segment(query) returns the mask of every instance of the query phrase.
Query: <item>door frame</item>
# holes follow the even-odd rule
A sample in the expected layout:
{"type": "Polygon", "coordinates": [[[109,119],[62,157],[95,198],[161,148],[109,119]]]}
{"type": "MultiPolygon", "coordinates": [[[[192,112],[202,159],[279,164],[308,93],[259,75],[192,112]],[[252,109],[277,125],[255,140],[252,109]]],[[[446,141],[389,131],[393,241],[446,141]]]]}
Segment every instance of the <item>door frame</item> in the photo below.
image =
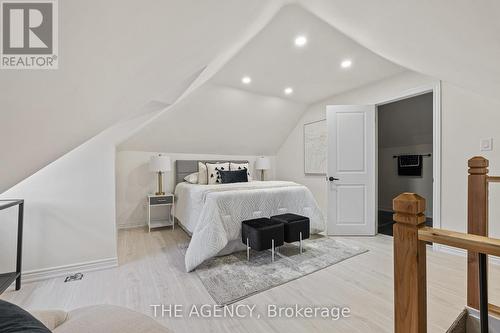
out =
{"type": "MultiPolygon", "coordinates": [[[[436,81],[403,91],[399,94],[389,98],[385,98],[375,104],[377,111],[379,106],[432,92],[433,94],[433,180],[433,227],[440,229],[441,227],[441,177],[442,167],[441,158],[442,142],[441,138],[442,133],[441,120],[441,81],[436,81]]],[[[379,182],[378,177],[378,141],[379,135],[378,130],[378,126],[376,126],[376,139],[377,141],[375,146],[376,154],[376,193],[376,201],[378,205],[378,186],[379,182]]],[[[376,213],[377,224],[377,230],[378,228],[378,210],[376,213]]],[[[378,122],[378,111],[375,116],[376,121],[378,122]]]]}

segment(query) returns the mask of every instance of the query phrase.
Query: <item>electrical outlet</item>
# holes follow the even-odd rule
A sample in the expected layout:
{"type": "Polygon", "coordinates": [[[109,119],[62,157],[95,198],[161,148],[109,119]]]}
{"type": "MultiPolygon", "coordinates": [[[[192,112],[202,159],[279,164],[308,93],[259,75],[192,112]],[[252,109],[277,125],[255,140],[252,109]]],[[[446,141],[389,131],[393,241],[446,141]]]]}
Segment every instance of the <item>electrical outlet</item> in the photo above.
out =
{"type": "Polygon", "coordinates": [[[76,281],[84,279],[83,278],[83,274],[81,273],[75,273],[77,274],[67,276],[64,281],[65,283],[68,282],[76,281]]]}
{"type": "Polygon", "coordinates": [[[493,149],[493,139],[491,138],[484,138],[486,139],[481,139],[480,144],[480,150],[483,151],[492,151],[493,149]]]}

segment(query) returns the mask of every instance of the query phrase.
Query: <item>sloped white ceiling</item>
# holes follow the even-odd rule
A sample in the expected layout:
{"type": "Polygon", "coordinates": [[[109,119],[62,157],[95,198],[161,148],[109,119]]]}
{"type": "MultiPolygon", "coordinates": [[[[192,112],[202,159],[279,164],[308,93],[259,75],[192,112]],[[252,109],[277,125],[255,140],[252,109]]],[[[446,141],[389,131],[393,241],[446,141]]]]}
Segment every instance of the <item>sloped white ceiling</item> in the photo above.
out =
{"type": "Polygon", "coordinates": [[[1,70],[0,75],[0,171],[0,193],[121,119],[127,118],[151,100],[157,99],[170,104],[186,87],[186,80],[208,64],[225,48],[239,38],[266,7],[267,0],[225,0],[203,1],[192,0],[146,1],[98,0],[79,0],[75,1],[59,1],[59,33],[60,61],[58,70],[42,71],[1,70]]]}
{"type": "Polygon", "coordinates": [[[259,93],[277,96],[305,103],[313,103],[332,95],[400,73],[405,69],[371,52],[300,6],[290,5],[282,8],[267,26],[258,33],[255,37],[214,76],[213,82],[259,93]],[[308,43],[303,47],[295,47],[294,42],[295,36],[305,36],[308,43]],[[346,59],[352,60],[353,65],[348,70],[339,65],[346,59]],[[253,80],[249,85],[242,84],[241,77],[248,75],[253,80]],[[292,95],[284,95],[285,87],[292,87],[294,91],[292,95]]]}
{"type": "Polygon", "coordinates": [[[302,6],[366,47],[389,60],[409,69],[449,82],[495,99],[500,99],[500,1],[496,0],[473,1],[467,0],[379,0],[375,1],[357,0],[298,0],[302,6]]]}
{"type": "Polygon", "coordinates": [[[122,150],[160,151],[175,153],[208,153],[221,154],[272,155],[287,137],[290,129],[295,125],[301,114],[306,110],[306,105],[271,96],[260,95],[229,87],[210,84],[205,84],[188,97],[180,102],[134,136],[118,147],[122,150]]]}
{"type": "Polygon", "coordinates": [[[405,69],[386,60],[356,43],[298,5],[289,5],[280,9],[278,13],[211,78],[202,92],[195,92],[174,108],[165,112],[120,146],[121,150],[232,154],[275,154],[296,123],[301,112],[305,111],[306,105],[337,93],[357,87],[400,73],[405,69]],[[299,49],[294,46],[294,37],[298,34],[307,35],[309,42],[304,48],[299,49]],[[349,69],[341,69],[340,62],[348,57],[355,64],[349,69]],[[288,86],[294,87],[294,94],[285,97],[282,90],[288,86]],[[242,84],[241,77],[250,75],[253,81],[248,85],[242,84]]]}

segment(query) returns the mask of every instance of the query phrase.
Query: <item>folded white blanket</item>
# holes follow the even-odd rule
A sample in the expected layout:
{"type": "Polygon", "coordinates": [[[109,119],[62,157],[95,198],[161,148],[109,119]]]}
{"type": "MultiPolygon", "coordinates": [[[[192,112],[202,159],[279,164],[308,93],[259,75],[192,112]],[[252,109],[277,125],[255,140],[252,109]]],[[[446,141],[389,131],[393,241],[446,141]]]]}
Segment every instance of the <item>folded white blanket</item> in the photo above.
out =
{"type": "Polygon", "coordinates": [[[324,230],[324,218],[311,192],[307,187],[291,182],[251,182],[247,183],[226,184],[203,187],[201,191],[204,198],[204,204],[200,214],[185,256],[185,263],[187,271],[191,271],[204,261],[217,255],[230,241],[241,240],[241,222],[248,219],[271,216],[286,213],[293,213],[309,217],[311,224],[311,233],[317,233],[324,230]]]}

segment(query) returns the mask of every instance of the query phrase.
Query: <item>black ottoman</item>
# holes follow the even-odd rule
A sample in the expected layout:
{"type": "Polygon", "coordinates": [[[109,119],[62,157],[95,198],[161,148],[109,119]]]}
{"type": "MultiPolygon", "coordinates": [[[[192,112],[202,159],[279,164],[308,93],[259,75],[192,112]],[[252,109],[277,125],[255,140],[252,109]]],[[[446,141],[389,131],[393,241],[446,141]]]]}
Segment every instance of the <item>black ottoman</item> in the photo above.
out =
{"type": "Polygon", "coordinates": [[[301,216],[296,214],[287,213],[282,215],[272,216],[270,220],[285,224],[284,225],[284,242],[290,243],[300,241],[300,253],[302,253],[302,240],[310,238],[310,221],[308,217],[301,216]]]}
{"type": "Polygon", "coordinates": [[[259,251],[270,249],[272,249],[272,261],[274,261],[274,257],[275,247],[283,245],[284,241],[284,226],[282,222],[274,221],[268,218],[256,218],[258,219],[247,220],[242,222],[242,242],[247,245],[247,258],[249,261],[250,252],[250,248],[259,251]]]}

